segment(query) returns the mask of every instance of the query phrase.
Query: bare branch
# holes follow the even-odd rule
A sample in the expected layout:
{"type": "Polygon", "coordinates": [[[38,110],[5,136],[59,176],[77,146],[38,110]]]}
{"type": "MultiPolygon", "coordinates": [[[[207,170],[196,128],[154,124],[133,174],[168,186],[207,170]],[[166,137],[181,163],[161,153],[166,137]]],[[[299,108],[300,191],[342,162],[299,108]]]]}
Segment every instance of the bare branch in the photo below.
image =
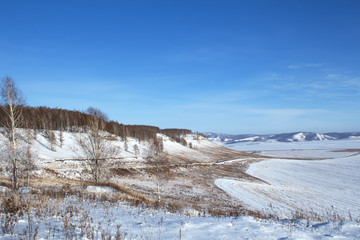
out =
{"type": "Polygon", "coordinates": [[[12,174],[13,188],[15,189],[17,188],[18,162],[20,160],[19,153],[19,149],[17,145],[17,139],[16,128],[18,128],[21,121],[22,107],[24,106],[25,102],[24,98],[20,90],[16,87],[15,83],[12,78],[7,76],[1,80],[0,102],[2,111],[5,113],[5,117],[6,119],[2,121],[4,127],[7,132],[7,136],[9,140],[9,156],[11,160],[12,166],[12,174]]]}
{"type": "Polygon", "coordinates": [[[104,129],[107,118],[105,114],[98,109],[91,107],[89,107],[87,111],[91,116],[87,123],[88,126],[86,132],[81,136],[77,138],[77,142],[80,147],[85,155],[87,159],[87,164],[91,171],[92,176],[94,181],[97,182],[101,179],[100,178],[103,162],[104,164],[105,159],[115,156],[117,153],[117,148],[113,147],[107,138],[108,133],[105,133],[104,129]]]}

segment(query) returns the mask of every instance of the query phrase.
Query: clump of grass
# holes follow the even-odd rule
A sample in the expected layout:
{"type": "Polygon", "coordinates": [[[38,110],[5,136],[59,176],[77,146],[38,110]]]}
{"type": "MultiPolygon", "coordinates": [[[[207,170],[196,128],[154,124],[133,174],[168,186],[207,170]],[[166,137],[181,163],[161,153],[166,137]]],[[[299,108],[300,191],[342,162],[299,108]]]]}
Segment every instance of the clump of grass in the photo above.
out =
{"type": "MultiPolygon", "coordinates": [[[[50,188],[33,191],[26,194],[22,194],[15,192],[9,192],[1,193],[0,205],[1,233],[13,235],[12,239],[37,239],[41,227],[42,232],[46,231],[49,239],[56,239],[65,237],[65,239],[80,239],[84,238],[91,239],[125,239],[127,233],[121,231],[118,226],[116,233],[109,230],[110,219],[107,223],[109,225],[105,228],[99,223],[95,223],[89,214],[89,210],[83,207],[84,202],[92,203],[101,202],[103,207],[102,200],[90,194],[85,194],[80,190],[74,190],[65,185],[63,188],[50,188]],[[93,232],[98,231],[96,235],[93,232]]],[[[114,206],[115,202],[108,202],[110,206],[114,206]]]]}

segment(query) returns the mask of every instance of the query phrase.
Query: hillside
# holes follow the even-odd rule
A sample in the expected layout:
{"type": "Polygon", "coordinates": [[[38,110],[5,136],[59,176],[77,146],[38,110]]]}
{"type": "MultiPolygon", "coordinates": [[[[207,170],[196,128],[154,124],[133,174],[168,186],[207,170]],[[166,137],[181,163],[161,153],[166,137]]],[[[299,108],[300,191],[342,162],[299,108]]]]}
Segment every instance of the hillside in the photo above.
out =
{"type": "MultiPolygon", "coordinates": [[[[233,176],[244,177],[243,173],[248,163],[259,157],[255,155],[225,148],[210,142],[207,138],[194,134],[178,135],[187,145],[178,142],[165,134],[157,133],[155,137],[162,147],[161,158],[152,159],[153,155],[154,140],[140,141],[136,138],[130,137],[125,138],[104,132],[102,134],[107,135],[106,145],[114,148],[114,155],[101,160],[101,165],[99,181],[94,183],[92,172],[92,165],[79,143],[79,139],[87,136],[85,132],[72,132],[52,130],[50,132],[55,136],[55,140],[49,138],[49,131],[43,130],[19,129],[17,130],[23,144],[28,143],[32,158],[35,166],[31,171],[29,184],[34,187],[62,187],[67,184],[73,187],[79,186],[98,185],[110,186],[118,191],[122,199],[132,202],[141,202],[153,205],[161,199],[162,205],[176,205],[178,209],[189,208],[216,211],[216,209],[232,209],[238,204],[227,197],[225,193],[216,188],[214,184],[208,184],[220,176],[233,176]],[[243,159],[241,164],[231,167],[224,165],[216,165],[216,163],[230,159],[243,159]]],[[[6,186],[10,184],[10,172],[2,171],[2,184],[6,186]]],[[[6,142],[4,131],[0,131],[0,142],[6,142]]],[[[22,179],[20,185],[27,185],[26,179],[22,179]]],[[[7,169],[2,163],[2,169],[7,169]]]]}
{"type": "Polygon", "coordinates": [[[339,133],[335,132],[325,133],[303,132],[296,132],[294,133],[270,134],[265,135],[247,134],[236,135],[213,133],[205,133],[204,135],[208,137],[211,141],[223,144],[231,144],[239,142],[263,142],[267,141],[280,142],[296,142],[315,141],[332,140],[355,139],[360,139],[360,132],[351,132],[339,133]]]}

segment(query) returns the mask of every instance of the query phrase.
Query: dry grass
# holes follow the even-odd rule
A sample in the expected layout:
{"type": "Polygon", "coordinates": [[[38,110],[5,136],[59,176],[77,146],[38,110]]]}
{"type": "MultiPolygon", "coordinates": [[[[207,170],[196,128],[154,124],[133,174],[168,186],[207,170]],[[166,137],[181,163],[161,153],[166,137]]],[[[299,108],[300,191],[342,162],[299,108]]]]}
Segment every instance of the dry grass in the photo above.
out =
{"type": "Polygon", "coordinates": [[[63,189],[56,188],[38,189],[26,194],[20,194],[16,192],[12,192],[0,193],[0,207],[1,229],[3,234],[9,234],[12,239],[37,239],[41,223],[44,229],[47,233],[46,239],[58,239],[62,238],[69,239],[81,239],[85,237],[87,239],[113,239],[120,240],[125,239],[127,232],[120,232],[120,226],[117,226],[117,230],[115,234],[110,232],[107,228],[102,228],[101,223],[95,223],[89,214],[88,210],[82,207],[82,201],[98,201],[94,196],[88,195],[81,191],[75,191],[65,185],[63,189]],[[19,220],[26,224],[25,228],[19,224],[19,220]],[[76,198],[69,199],[69,196],[76,196],[76,198]],[[51,219],[57,219],[53,222],[51,219]]]}

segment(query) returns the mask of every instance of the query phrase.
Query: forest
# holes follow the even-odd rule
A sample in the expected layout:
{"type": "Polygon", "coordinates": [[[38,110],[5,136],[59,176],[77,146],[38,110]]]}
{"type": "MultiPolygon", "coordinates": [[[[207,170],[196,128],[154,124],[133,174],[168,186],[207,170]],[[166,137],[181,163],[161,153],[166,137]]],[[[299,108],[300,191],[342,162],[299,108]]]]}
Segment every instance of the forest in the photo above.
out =
{"type": "MultiPolygon", "coordinates": [[[[21,120],[18,127],[28,129],[33,129],[34,131],[41,130],[53,130],[75,132],[80,132],[85,130],[94,117],[94,116],[88,112],[95,108],[90,107],[87,111],[83,111],[68,110],[56,108],[51,108],[43,106],[39,107],[21,106],[21,120]]],[[[130,137],[136,138],[140,141],[145,141],[156,138],[156,133],[162,133],[179,142],[181,141],[181,136],[183,135],[192,133],[192,131],[187,129],[160,129],[159,127],[143,125],[127,125],[119,123],[116,121],[108,120],[106,114],[99,118],[99,124],[102,130],[123,138],[130,137]]],[[[0,108],[0,117],[2,120],[6,119],[5,110],[4,108],[0,108]]],[[[4,127],[3,121],[0,121],[0,127],[4,127]]]]}

